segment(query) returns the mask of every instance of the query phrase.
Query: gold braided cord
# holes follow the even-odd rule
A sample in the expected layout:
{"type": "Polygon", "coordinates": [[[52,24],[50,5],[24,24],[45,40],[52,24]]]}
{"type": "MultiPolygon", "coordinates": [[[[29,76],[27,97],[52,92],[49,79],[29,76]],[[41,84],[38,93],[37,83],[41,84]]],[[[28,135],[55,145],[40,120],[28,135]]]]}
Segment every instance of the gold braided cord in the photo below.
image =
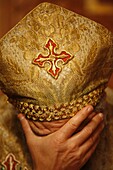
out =
{"type": "Polygon", "coordinates": [[[25,114],[25,116],[29,119],[33,120],[34,121],[50,121],[64,119],[73,117],[75,114],[85,106],[89,104],[95,107],[100,101],[103,95],[103,94],[105,87],[103,84],[96,89],[90,92],[89,93],[82,96],[75,100],[73,100],[69,103],[63,104],[62,105],[58,107],[54,106],[55,107],[49,107],[45,106],[41,107],[35,104],[25,102],[21,101],[13,100],[13,102],[12,102],[18,109],[21,113],[25,114]]]}

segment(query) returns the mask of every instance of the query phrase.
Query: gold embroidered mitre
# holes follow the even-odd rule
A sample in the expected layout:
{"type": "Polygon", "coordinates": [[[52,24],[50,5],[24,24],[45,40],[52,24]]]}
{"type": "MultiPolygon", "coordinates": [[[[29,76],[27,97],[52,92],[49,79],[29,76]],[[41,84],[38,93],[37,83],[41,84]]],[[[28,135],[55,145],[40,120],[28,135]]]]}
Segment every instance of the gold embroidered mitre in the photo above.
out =
{"type": "Polygon", "coordinates": [[[45,121],[57,120],[72,117],[80,109],[88,104],[97,105],[103,95],[103,92],[106,85],[113,70],[113,34],[103,26],[91,20],[73,12],[53,4],[47,3],[43,3],[38,6],[26,16],[10,31],[0,40],[0,81],[1,89],[8,95],[9,99],[19,110],[21,112],[25,114],[27,118],[34,120],[45,121]]]}

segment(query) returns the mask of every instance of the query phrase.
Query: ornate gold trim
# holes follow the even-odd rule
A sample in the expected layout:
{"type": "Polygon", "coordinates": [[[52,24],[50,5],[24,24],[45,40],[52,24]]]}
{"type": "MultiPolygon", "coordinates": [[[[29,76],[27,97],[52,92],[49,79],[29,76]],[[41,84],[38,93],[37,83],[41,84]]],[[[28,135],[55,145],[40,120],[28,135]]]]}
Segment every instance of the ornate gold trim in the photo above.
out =
{"type": "Polygon", "coordinates": [[[95,107],[100,101],[103,95],[103,94],[105,87],[103,84],[96,89],[90,92],[89,93],[82,96],[75,100],[72,100],[70,103],[66,104],[66,103],[58,107],[54,106],[55,107],[49,107],[45,106],[41,107],[37,105],[31,103],[21,102],[23,101],[12,100],[13,105],[14,105],[18,108],[21,113],[25,114],[25,116],[29,119],[33,120],[34,121],[50,121],[64,119],[73,117],[75,114],[85,106],[89,104],[95,107]]]}

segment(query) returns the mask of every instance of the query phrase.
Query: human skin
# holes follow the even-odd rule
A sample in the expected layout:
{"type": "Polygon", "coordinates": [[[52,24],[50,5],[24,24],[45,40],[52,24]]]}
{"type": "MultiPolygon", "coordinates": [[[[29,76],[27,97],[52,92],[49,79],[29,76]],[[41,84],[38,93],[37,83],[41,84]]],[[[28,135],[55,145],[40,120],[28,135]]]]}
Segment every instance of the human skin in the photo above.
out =
{"type": "MultiPolygon", "coordinates": [[[[31,128],[34,133],[39,136],[44,136],[52,133],[56,131],[62,127],[63,125],[69,121],[69,119],[62,119],[64,120],[60,120],[48,122],[44,122],[32,121],[28,120],[31,128]]],[[[82,128],[83,128],[83,126],[89,122],[96,114],[95,112],[92,112],[82,124],[79,128],[78,130],[82,128]]]]}
{"type": "Polygon", "coordinates": [[[59,128],[55,131],[54,132],[47,135],[41,136],[36,135],[32,130],[32,129],[29,123],[22,114],[19,114],[18,117],[19,118],[22,125],[23,131],[24,131],[29,150],[30,151],[33,163],[33,170],[45,170],[43,169],[50,170],[80,170],[83,166],[89,159],[95,150],[96,147],[99,141],[99,138],[102,131],[104,127],[104,121],[102,112],[97,114],[93,113],[93,107],[91,106],[87,106],[80,111],[72,118],[66,122],[63,126],[59,128]],[[89,115],[93,115],[89,122],[78,131],[78,129],[85,120],[91,116],[89,115]]]}

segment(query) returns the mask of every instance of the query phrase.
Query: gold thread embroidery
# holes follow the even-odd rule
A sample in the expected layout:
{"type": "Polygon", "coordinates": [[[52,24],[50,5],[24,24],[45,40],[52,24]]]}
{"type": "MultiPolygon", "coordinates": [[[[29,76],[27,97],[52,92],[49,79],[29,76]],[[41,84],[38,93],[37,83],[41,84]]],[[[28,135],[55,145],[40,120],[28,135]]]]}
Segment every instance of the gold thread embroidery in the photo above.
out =
{"type": "Polygon", "coordinates": [[[58,120],[72,117],[80,110],[84,107],[89,104],[95,107],[100,101],[104,93],[105,86],[103,84],[96,89],[90,92],[89,93],[82,96],[75,100],[72,100],[70,103],[66,104],[67,103],[60,105],[62,106],[56,107],[58,106],[50,107],[45,106],[41,107],[32,103],[28,103],[16,100],[17,99],[10,99],[9,101],[18,108],[21,113],[25,114],[25,116],[29,119],[38,121],[47,121],[58,120]]]}

